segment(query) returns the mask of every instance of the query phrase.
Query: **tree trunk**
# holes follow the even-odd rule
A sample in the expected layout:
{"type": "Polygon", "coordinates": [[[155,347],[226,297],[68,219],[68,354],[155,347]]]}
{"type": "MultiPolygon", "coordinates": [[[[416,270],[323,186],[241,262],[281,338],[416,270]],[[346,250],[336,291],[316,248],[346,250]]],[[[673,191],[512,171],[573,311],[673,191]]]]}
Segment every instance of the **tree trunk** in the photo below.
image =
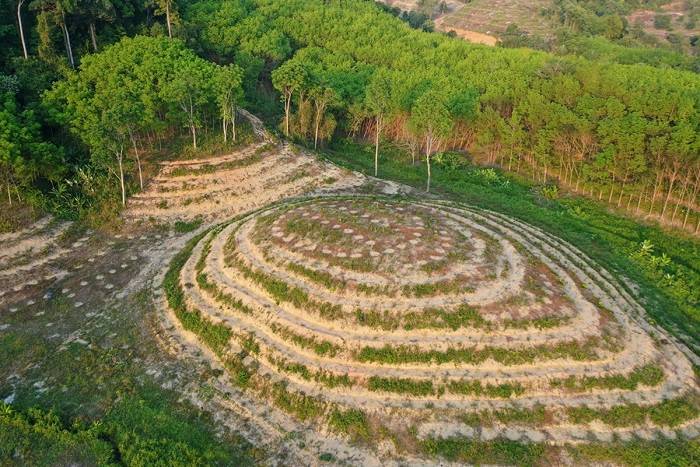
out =
{"type": "MultiPolygon", "coordinates": [[[[692,194],[690,197],[690,204],[692,205],[697,198],[698,190],[700,187],[700,169],[698,169],[692,194]]],[[[687,206],[686,212],[683,224],[683,228],[686,227],[690,212],[692,207],[687,206]]]]}
{"type": "Polygon", "coordinates": [[[687,192],[687,189],[689,181],[689,176],[686,176],[684,180],[683,186],[683,190],[680,197],[676,202],[672,216],[671,223],[673,223],[674,222],[680,205],[683,201],[687,192]]]}
{"type": "Polygon", "coordinates": [[[25,0],[19,0],[17,8],[17,14],[18,24],[20,36],[24,59],[28,59],[28,53],[24,34],[21,13],[21,8],[25,0]]]}
{"type": "Polygon", "coordinates": [[[234,105],[232,105],[231,108],[231,114],[232,134],[232,138],[235,143],[237,141],[236,122],[236,109],[234,105]]]}
{"type": "Polygon", "coordinates": [[[140,161],[140,157],[135,137],[134,136],[130,130],[130,135],[135,153],[135,157],[136,157],[139,176],[140,188],[142,192],[143,190],[143,183],[142,170],[140,161]]]}
{"type": "Polygon", "coordinates": [[[172,30],[170,14],[170,0],[166,1],[166,19],[168,31],[168,34],[169,38],[172,38],[172,30]]]}
{"type": "Polygon", "coordinates": [[[62,27],[64,34],[64,38],[66,50],[69,60],[69,62],[72,68],[75,68],[75,64],[72,49],[70,37],[65,18],[65,12],[62,11],[62,27]]]}
{"type": "Polygon", "coordinates": [[[289,91],[285,97],[285,137],[289,138],[289,134],[290,130],[289,128],[290,116],[290,109],[291,105],[292,93],[290,92],[289,91]]]}
{"type": "Polygon", "coordinates": [[[196,127],[193,122],[190,126],[193,143],[193,147],[196,151],[197,147],[197,140],[196,127]]]}
{"type": "Polygon", "coordinates": [[[668,205],[673,189],[674,184],[676,180],[677,174],[678,169],[676,168],[672,174],[670,180],[669,188],[664,203],[662,211],[660,216],[662,220],[663,219],[667,209],[668,205]]]}
{"type": "Polygon", "coordinates": [[[89,29],[92,45],[95,52],[99,51],[98,50],[97,40],[96,37],[95,26],[94,22],[90,22],[89,29]]]}
{"type": "Polygon", "coordinates": [[[225,116],[222,119],[223,135],[224,143],[228,142],[227,141],[227,120],[225,116]]]}
{"type": "Polygon", "coordinates": [[[381,129],[381,118],[377,116],[376,121],[376,125],[375,148],[375,154],[374,167],[375,165],[374,176],[377,177],[378,175],[378,162],[379,148],[379,144],[381,129]]]}
{"type": "Polygon", "coordinates": [[[653,194],[652,197],[649,210],[648,215],[651,215],[653,211],[654,205],[656,201],[658,193],[658,190],[660,186],[663,176],[663,171],[658,171],[657,174],[654,186],[653,194]]]}
{"type": "Polygon", "coordinates": [[[122,152],[121,148],[120,151],[117,156],[118,159],[119,171],[120,184],[122,197],[122,206],[126,206],[125,183],[124,178],[123,165],[122,163],[123,159],[122,152]]]}
{"type": "Polygon", "coordinates": [[[428,137],[426,140],[426,153],[427,175],[427,179],[426,192],[430,193],[431,173],[431,168],[430,159],[432,147],[432,137],[428,137]]]}
{"type": "Polygon", "coordinates": [[[8,181],[7,186],[7,192],[9,205],[12,206],[11,189],[10,183],[8,181]]]}

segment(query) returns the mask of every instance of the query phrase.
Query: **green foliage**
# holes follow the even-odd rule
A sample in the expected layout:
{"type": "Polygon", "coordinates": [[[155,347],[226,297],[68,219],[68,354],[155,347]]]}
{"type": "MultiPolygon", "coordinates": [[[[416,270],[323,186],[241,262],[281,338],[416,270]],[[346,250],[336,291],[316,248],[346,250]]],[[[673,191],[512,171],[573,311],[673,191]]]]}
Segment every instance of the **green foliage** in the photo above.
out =
{"type": "Polygon", "coordinates": [[[301,420],[304,421],[316,418],[322,415],[324,409],[324,405],[311,396],[302,393],[290,392],[286,389],[286,385],[282,382],[278,382],[273,385],[272,390],[272,396],[275,404],[285,411],[294,415],[301,420]]]}
{"type": "Polygon", "coordinates": [[[700,443],[695,440],[688,441],[684,440],[669,440],[653,442],[639,440],[626,443],[614,443],[610,444],[592,443],[582,444],[571,449],[580,461],[607,462],[611,461],[623,465],[649,467],[665,467],[678,466],[689,467],[697,465],[700,454],[700,443]]]}
{"type": "Polygon", "coordinates": [[[371,432],[365,413],[358,409],[349,409],[345,411],[338,409],[333,409],[330,414],[328,420],[329,426],[335,431],[346,435],[355,440],[359,440],[367,442],[371,440],[371,432]]]}
{"type": "Polygon", "coordinates": [[[7,405],[0,403],[0,462],[39,465],[66,463],[106,465],[206,465],[233,462],[239,465],[251,465],[252,461],[248,454],[240,448],[247,448],[244,442],[239,446],[228,445],[219,440],[199,422],[187,419],[167,405],[164,400],[147,390],[142,393],[143,398],[128,396],[116,403],[101,420],[88,424],[77,420],[71,425],[66,425],[53,413],[33,408],[24,413],[17,412],[7,405]]]}
{"type": "Polygon", "coordinates": [[[461,462],[473,464],[503,464],[525,466],[533,466],[539,464],[545,453],[544,445],[538,444],[527,444],[506,440],[499,440],[488,442],[475,441],[470,438],[429,438],[421,442],[421,447],[424,452],[432,456],[439,456],[453,462],[461,462]]]}
{"type": "Polygon", "coordinates": [[[193,231],[199,228],[202,223],[202,219],[198,219],[200,218],[190,221],[176,221],[173,226],[173,229],[178,233],[188,233],[193,231]]]}
{"type": "Polygon", "coordinates": [[[99,438],[100,426],[82,426],[78,424],[70,428],[64,427],[62,422],[55,414],[37,409],[29,409],[26,414],[16,413],[10,406],[0,402],[0,463],[18,463],[50,465],[61,461],[66,462],[107,465],[115,461],[111,444],[99,438]]]}
{"type": "Polygon", "coordinates": [[[451,381],[447,386],[447,390],[452,393],[479,396],[485,395],[489,397],[508,398],[522,394],[526,390],[520,383],[506,383],[495,385],[482,385],[480,381],[451,381]]]}
{"type": "Polygon", "coordinates": [[[380,348],[365,346],[355,356],[360,362],[369,362],[399,364],[416,363],[435,363],[439,364],[454,363],[465,363],[478,364],[490,358],[504,365],[516,365],[533,362],[541,359],[570,358],[580,361],[597,359],[590,343],[563,343],[552,345],[542,345],[524,349],[510,349],[495,347],[487,347],[482,349],[466,348],[449,348],[443,351],[437,350],[422,350],[415,347],[405,345],[395,346],[386,345],[380,348]]]}
{"type": "Polygon", "coordinates": [[[550,384],[554,387],[560,387],[568,390],[579,391],[594,389],[614,389],[635,390],[640,385],[652,387],[659,385],[663,380],[664,373],[660,367],[654,364],[649,364],[642,367],[636,368],[628,375],[588,376],[579,378],[572,376],[562,380],[558,379],[552,380],[550,384]]]}
{"type": "Polygon", "coordinates": [[[377,376],[373,376],[369,378],[367,385],[370,391],[380,391],[407,394],[415,396],[426,396],[435,394],[435,389],[431,380],[416,380],[400,378],[386,378],[377,376]]]}
{"type": "Polygon", "coordinates": [[[189,241],[185,247],[172,260],[164,278],[162,285],[169,305],[173,310],[185,329],[198,335],[208,347],[218,355],[221,356],[227,347],[232,336],[232,332],[224,323],[214,324],[203,316],[199,310],[189,308],[186,303],[184,292],[180,284],[180,272],[190,256],[195,246],[208,232],[203,232],[189,241]]]}
{"type": "Polygon", "coordinates": [[[639,425],[643,425],[649,420],[655,424],[670,427],[674,427],[697,417],[700,413],[696,403],[686,399],[675,399],[666,401],[650,406],[642,406],[631,404],[618,406],[608,409],[593,409],[586,407],[576,407],[567,409],[567,415],[572,422],[579,424],[585,424],[595,420],[599,420],[608,425],[617,427],[639,425]]]}

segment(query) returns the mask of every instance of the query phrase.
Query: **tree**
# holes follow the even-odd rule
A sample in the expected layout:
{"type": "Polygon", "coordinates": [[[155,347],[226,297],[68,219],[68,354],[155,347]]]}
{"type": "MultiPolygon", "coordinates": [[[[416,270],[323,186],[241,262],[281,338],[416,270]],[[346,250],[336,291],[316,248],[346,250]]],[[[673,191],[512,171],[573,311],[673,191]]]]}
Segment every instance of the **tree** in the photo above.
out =
{"type": "Polygon", "coordinates": [[[392,91],[393,82],[390,73],[384,69],[380,69],[373,76],[366,90],[364,105],[369,115],[374,118],[375,132],[375,149],[374,172],[375,178],[378,174],[379,142],[387,119],[389,119],[393,110],[392,91]]]}
{"type": "Polygon", "coordinates": [[[308,78],[306,69],[298,61],[291,60],[286,62],[272,72],[272,83],[276,90],[280,92],[284,107],[285,116],[284,119],[284,132],[286,137],[290,137],[290,123],[291,105],[294,94],[303,90],[307,84],[308,78]]]}
{"type": "Polygon", "coordinates": [[[243,99],[243,90],[242,86],[243,72],[239,66],[233,64],[217,68],[215,79],[216,95],[217,102],[219,106],[220,115],[222,119],[223,137],[225,143],[227,140],[227,129],[229,121],[232,127],[232,135],[233,141],[236,141],[236,128],[235,124],[236,116],[236,107],[243,99]]]}
{"type": "Polygon", "coordinates": [[[173,9],[174,4],[173,0],[157,0],[159,8],[158,12],[161,14],[165,14],[168,33],[168,37],[171,38],[173,37],[172,27],[177,17],[176,11],[173,9]]]}
{"type": "Polygon", "coordinates": [[[321,84],[311,89],[310,94],[314,103],[314,149],[318,149],[319,133],[322,122],[327,119],[326,114],[327,108],[333,105],[337,102],[337,95],[333,89],[322,84],[321,84]]]}
{"type": "Polygon", "coordinates": [[[9,205],[12,205],[13,196],[22,201],[22,192],[29,187],[32,182],[39,177],[43,177],[48,180],[59,180],[62,176],[64,166],[61,151],[53,144],[43,141],[40,130],[40,126],[33,111],[20,109],[16,102],[15,93],[0,86],[0,187],[4,188],[9,205]]]}
{"type": "Polygon", "coordinates": [[[430,89],[418,98],[413,108],[409,122],[414,132],[422,137],[425,143],[425,151],[427,171],[427,178],[426,191],[430,192],[431,174],[431,157],[442,139],[447,137],[451,131],[454,124],[446,103],[446,96],[441,92],[435,89],[430,89]]]}
{"type": "Polygon", "coordinates": [[[192,55],[185,55],[176,61],[169,81],[163,83],[162,94],[163,100],[170,104],[172,118],[179,119],[184,115],[184,122],[191,132],[193,148],[197,150],[197,128],[201,125],[200,112],[201,107],[212,101],[212,86],[211,77],[215,75],[215,66],[211,63],[192,55]]]}

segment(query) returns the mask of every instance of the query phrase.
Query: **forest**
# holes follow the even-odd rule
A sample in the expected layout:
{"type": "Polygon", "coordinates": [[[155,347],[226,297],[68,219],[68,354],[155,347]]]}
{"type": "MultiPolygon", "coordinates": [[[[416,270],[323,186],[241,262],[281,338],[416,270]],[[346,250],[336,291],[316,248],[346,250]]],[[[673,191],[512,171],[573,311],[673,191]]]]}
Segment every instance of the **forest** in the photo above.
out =
{"type": "Polygon", "coordinates": [[[385,143],[404,148],[425,165],[429,188],[431,162],[469,160],[519,174],[534,182],[585,195],[629,213],[699,233],[700,153],[699,125],[700,81],[696,73],[663,67],[602,63],[526,49],[489,48],[413,28],[369,2],[356,0],[330,2],[245,0],[164,2],[65,2],[61,1],[3,2],[3,43],[15,45],[4,49],[2,59],[2,147],[0,173],[7,204],[25,202],[70,217],[80,216],[107,200],[125,205],[128,195],[143,188],[142,153],[176,135],[187,135],[196,148],[198,133],[232,131],[236,106],[241,104],[262,115],[283,134],[314,148],[353,137],[374,144],[377,166],[385,143]]]}

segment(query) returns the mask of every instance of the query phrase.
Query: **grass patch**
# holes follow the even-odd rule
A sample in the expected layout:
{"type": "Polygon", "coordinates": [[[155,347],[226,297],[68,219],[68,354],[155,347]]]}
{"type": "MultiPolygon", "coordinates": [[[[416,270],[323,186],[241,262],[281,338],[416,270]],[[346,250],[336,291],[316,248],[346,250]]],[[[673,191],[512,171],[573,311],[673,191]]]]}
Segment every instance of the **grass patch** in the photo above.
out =
{"type": "Polygon", "coordinates": [[[525,466],[536,466],[545,454],[545,447],[541,444],[527,444],[506,440],[496,440],[488,442],[476,441],[470,438],[452,437],[454,438],[431,438],[420,442],[420,446],[423,452],[431,456],[438,456],[453,462],[461,462],[473,464],[499,464],[525,466]]]}
{"type": "Polygon", "coordinates": [[[389,364],[428,363],[444,364],[449,363],[463,363],[476,364],[481,363],[490,358],[504,365],[515,365],[531,363],[537,360],[548,360],[562,358],[570,358],[577,361],[598,360],[592,341],[581,344],[575,342],[552,345],[542,345],[524,349],[508,349],[496,347],[490,347],[478,350],[473,348],[450,348],[444,351],[434,350],[422,350],[413,346],[392,346],[386,345],[380,348],[365,346],[354,357],[359,361],[389,364]]]}
{"type": "Polygon", "coordinates": [[[181,234],[188,233],[194,231],[200,227],[203,221],[200,217],[191,221],[181,221],[179,220],[174,223],[173,228],[174,231],[181,234]]]}
{"type": "Polygon", "coordinates": [[[696,404],[687,399],[674,399],[650,406],[641,406],[634,404],[614,407],[610,409],[593,409],[586,407],[575,407],[567,409],[567,415],[572,422],[579,424],[585,424],[597,419],[608,425],[617,427],[639,425],[644,424],[649,420],[657,425],[674,427],[697,417],[700,413],[696,404]]]}
{"type": "Polygon", "coordinates": [[[663,380],[663,370],[655,364],[650,364],[637,368],[628,375],[590,376],[579,377],[571,376],[565,379],[560,379],[552,380],[550,384],[554,388],[561,388],[578,392],[594,389],[616,389],[635,390],[640,385],[652,387],[659,385],[663,380]]]}
{"type": "Polygon", "coordinates": [[[345,411],[338,409],[333,409],[330,414],[328,420],[328,424],[333,431],[347,435],[353,440],[358,441],[363,441],[367,442],[371,440],[371,432],[369,424],[365,415],[361,410],[355,409],[350,409],[345,411]]]}
{"type": "Polygon", "coordinates": [[[417,396],[425,396],[435,394],[432,380],[416,380],[400,378],[388,378],[373,376],[368,379],[368,389],[371,391],[379,391],[406,394],[417,396]]]}

